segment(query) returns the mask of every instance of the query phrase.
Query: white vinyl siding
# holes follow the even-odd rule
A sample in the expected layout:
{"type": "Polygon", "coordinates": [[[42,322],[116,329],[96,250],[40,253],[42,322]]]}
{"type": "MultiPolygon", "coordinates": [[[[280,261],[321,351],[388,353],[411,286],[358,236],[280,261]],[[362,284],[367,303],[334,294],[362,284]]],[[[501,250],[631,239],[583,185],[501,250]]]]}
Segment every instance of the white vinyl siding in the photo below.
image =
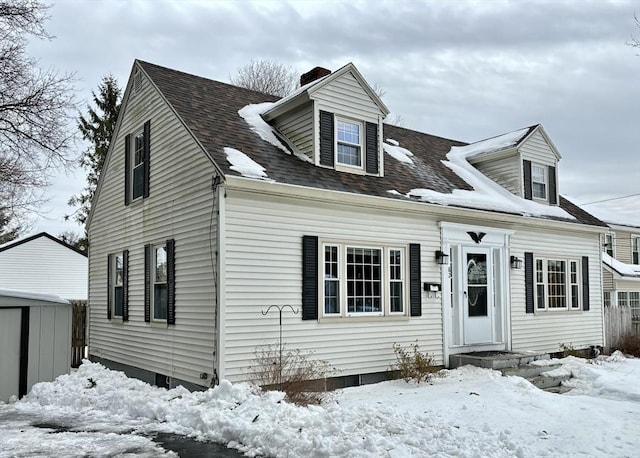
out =
{"type": "Polygon", "coordinates": [[[313,160],[313,105],[310,103],[301,108],[285,114],[274,120],[274,124],[287,139],[306,156],[313,160]]]}
{"type": "Polygon", "coordinates": [[[216,301],[213,266],[215,262],[217,239],[217,218],[212,217],[214,197],[211,188],[211,179],[215,172],[213,166],[153,87],[147,81],[129,104],[123,103],[120,126],[105,168],[89,232],[91,246],[89,292],[91,330],[90,335],[90,353],[95,356],[198,384],[208,385],[210,380],[200,380],[199,373],[212,374],[214,346],[216,335],[214,322],[216,301]],[[175,239],[176,247],[175,259],[176,325],[155,327],[144,321],[144,245],[163,243],[168,239],[175,239]],[[124,137],[149,119],[151,120],[150,197],[124,206],[124,137]],[[129,321],[123,324],[112,324],[106,318],[107,287],[107,254],[129,249],[129,321]]]}
{"type": "MultiPolygon", "coordinates": [[[[225,377],[233,381],[244,380],[251,377],[248,370],[257,345],[277,343],[279,331],[277,315],[263,317],[261,312],[273,304],[288,304],[299,310],[299,314],[283,312],[283,340],[289,347],[313,351],[314,357],[327,360],[340,371],[338,376],[386,371],[395,360],[393,342],[409,345],[417,339],[422,350],[433,354],[437,362],[442,363],[442,313],[440,299],[422,297],[422,317],[345,317],[319,321],[301,319],[302,279],[302,239],[304,235],[312,235],[329,240],[342,240],[348,246],[406,246],[410,243],[421,243],[422,278],[440,279],[440,268],[433,260],[433,252],[440,247],[438,227],[436,221],[389,211],[383,213],[375,210],[350,206],[335,202],[326,204],[291,198],[271,198],[259,194],[228,191],[226,202],[226,314],[225,377]],[[363,232],[362,221],[377,221],[363,232]]],[[[323,272],[323,252],[320,244],[319,255],[319,273],[323,272]]],[[[338,245],[327,240],[325,247],[338,245]]],[[[319,289],[323,289],[323,281],[319,278],[319,289]]]]}
{"type": "Polygon", "coordinates": [[[530,160],[531,162],[547,166],[548,165],[555,166],[558,160],[551,146],[549,145],[540,131],[537,131],[519,146],[519,150],[522,156],[522,159],[530,160]]]}
{"type": "MultiPolygon", "coordinates": [[[[87,257],[44,236],[33,239],[0,252],[0,288],[13,289],[36,293],[53,294],[69,300],[87,300],[87,257]]],[[[106,265],[106,255],[103,261],[106,265]]]]}
{"type": "Polygon", "coordinates": [[[352,118],[367,121],[378,124],[381,113],[378,107],[352,74],[348,72],[312,94],[312,98],[316,101],[316,109],[328,111],[352,118]]]}
{"type": "MultiPolygon", "coordinates": [[[[511,240],[511,253],[519,255],[528,251],[533,252],[535,258],[575,260],[576,253],[589,258],[589,311],[582,311],[582,301],[579,310],[556,310],[548,312],[529,314],[525,313],[524,269],[510,269],[511,285],[512,350],[516,351],[526,350],[555,352],[560,350],[560,343],[570,344],[577,348],[603,344],[601,279],[602,271],[600,263],[599,242],[597,234],[586,234],[572,233],[569,226],[564,233],[524,227],[517,228],[511,240]]],[[[582,286],[579,280],[580,300],[582,300],[582,286]]],[[[576,266],[581,277],[581,261],[576,266]]]]}
{"type": "Polygon", "coordinates": [[[522,182],[519,171],[520,169],[519,156],[515,154],[508,157],[475,163],[474,166],[482,173],[514,194],[519,195],[522,188],[522,182]]]}

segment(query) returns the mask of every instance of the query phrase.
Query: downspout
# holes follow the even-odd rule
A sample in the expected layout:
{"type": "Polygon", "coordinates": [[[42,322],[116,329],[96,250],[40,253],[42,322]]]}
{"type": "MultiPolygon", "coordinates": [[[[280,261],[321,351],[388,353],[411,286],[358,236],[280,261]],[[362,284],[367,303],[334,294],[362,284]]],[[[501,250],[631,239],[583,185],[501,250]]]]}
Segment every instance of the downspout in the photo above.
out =
{"type": "Polygon", "coordinates": [[[219,280],[220,224],[220,206],[218,189],[221,182],[219,174],[212,177],[212,206],[209,229],[209,247],[213,280],[215,289],[214,326],[215,335],[213,340],[212,363],[212,375],[210,383],[210,388],[219,384],[219,342],[219,318],[220,296],[219,280]],[[213,229],[214,217],[216,220],[216,250],[213,249],[213,229]],[[215,204],[218,203],[217,210],[215,204]]]}

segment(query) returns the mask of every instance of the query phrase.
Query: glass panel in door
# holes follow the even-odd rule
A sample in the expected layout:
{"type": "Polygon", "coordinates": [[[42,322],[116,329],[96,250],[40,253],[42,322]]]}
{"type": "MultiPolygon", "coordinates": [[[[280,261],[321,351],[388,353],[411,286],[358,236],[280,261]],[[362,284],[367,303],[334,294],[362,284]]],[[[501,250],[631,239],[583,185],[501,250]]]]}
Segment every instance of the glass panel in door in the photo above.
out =
{"type": "Polygon", "coordinates": [[[469,317],[483,317],[488,315],[488,285],[487,262],[487,255],[483,253],[467,253],[466,256],[468,290],[466,303],[469,317]]]}

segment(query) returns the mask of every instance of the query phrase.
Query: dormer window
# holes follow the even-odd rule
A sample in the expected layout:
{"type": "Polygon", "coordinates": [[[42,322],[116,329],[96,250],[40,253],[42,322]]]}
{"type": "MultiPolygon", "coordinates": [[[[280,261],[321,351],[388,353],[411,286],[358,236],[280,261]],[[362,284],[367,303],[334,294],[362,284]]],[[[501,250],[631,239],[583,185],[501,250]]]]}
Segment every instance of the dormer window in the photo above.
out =
{"type": "Polygon", "coordinates": [[[532,174],[532,193],[534,198],[546,200],[547,198],[547,171],[546,167],[538,165],[532,164],[531,168],[532,174]]]}
{"type": "Polygon", "coordinates": [[[362,124],[360,123],[339,118],[336,118],[336,130],[337,134],[336,138],[337,144],[336,150],[337,154],[336,160],[338,164],[362,168],[362,124]]]}

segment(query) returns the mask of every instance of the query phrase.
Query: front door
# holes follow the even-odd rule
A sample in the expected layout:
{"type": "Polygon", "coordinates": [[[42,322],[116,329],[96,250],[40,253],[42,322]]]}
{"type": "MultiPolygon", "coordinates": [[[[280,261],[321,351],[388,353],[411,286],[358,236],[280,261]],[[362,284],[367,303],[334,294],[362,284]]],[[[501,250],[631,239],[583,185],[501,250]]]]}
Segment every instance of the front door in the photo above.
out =
{"type": "Polygon", "coordinates": [[[485,343],[490,343],[494,342],[493,317],[494,312],[493,275],[492,257],[490,248],[465,247],[462,251],[463,298],[462,302],[463,312],[463,332],[465,345],[485,343]]]}

